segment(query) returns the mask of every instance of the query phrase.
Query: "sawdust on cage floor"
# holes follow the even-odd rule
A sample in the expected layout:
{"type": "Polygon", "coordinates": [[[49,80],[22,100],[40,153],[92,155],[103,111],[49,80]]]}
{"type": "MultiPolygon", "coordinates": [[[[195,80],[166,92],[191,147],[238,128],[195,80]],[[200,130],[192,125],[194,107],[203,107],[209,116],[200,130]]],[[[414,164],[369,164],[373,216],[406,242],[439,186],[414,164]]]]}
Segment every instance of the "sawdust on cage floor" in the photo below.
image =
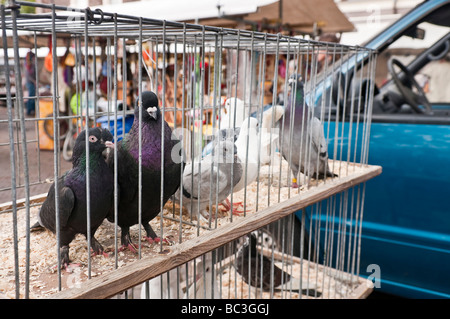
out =
{"type": "MultiPolygon", "coordinates": [[[[307,187],[303,185],[297,189],[290,188],[290,177],[288,173],[288,165],[279,155],[274,158],[273,164],[261,166],[258,181],[253,182],[244,189],[233,194],[233,202],[245,204],[245,214],[249,214],[285,200],[299,192],[307,191],[307,187]]],[[[48,231],[30,232],[29,277],[29,298],[42,298],[58,292],[57,259],[56,236],[48,231]]],[[[15,262],[12,213],[0,214],[0,224],[2,230],[10,230],[0,232],[0,298],[15,298],[15,262]]],[[[170,201],[165,205],[163,216],[172,218],[163,218],[163,237],[172,236],[176,242],[180,242],[180,217],[182,220],[181,241],[185,241],[209,231],[209,221],[200,220],[188,215],[185,209],[180,210],[179,206],[170,201]]],[[[79,264],[72,272],[61,271],[61,283],[62,289],[74,287],[88,279],[88,266],[87,243],[85,237],[79,233],[70,245],[69,257],[72,263],[79,264]]],[[[91,256],[91,277],[96,277],[116,269],[114,254],[114,241],[115,225],[105,220],[94,235],[109,253],[111,257],[97,256],[91,256]]],[[[26,210],[22,209],[17,211],[18,224],[18,255],[20,290],[20,297],[24,297],[24,291],[26,272],[26,210]]],[[[219,227],[233,219],[246,218],[242,216],[231,216],[230,212],[226,212],[220,205],[217,210],[213,205],[213,209],[217,218],[211,223],[212,227],[219,227]]],[[[141,258],[160,253],[160,244],[150,244],[142,238],[141,243],[141,258]]],[[[138,259],[138,255],[126,250],[118,253],[117,269],[138,259]]],[[[130,232],[133,242],[137,244],[139,240],[139,225],[130,228],[130,232]]],[[[31,207],[30,212],[30,225],[36,221],[40,207],[31,207]]],[[[159,234],[161,222],[159,215],[149,223],[159,234]]],[[[313,186],[324,182],[311,179],[308,186],[313,186]]],[[[120,227],[118,229],[117,247],[120,247],[120,227]]],[[[338,167],[339,176],[345,176],[346,172],[338,167]]],[[[301,176],[299,182],[307,182],[307,177],[301,176]]],[[[358,165],[352,165],[354,172],[359,170],[358,165]]],[[[142,229],[142,235],[146,234],[142,229]]]]}

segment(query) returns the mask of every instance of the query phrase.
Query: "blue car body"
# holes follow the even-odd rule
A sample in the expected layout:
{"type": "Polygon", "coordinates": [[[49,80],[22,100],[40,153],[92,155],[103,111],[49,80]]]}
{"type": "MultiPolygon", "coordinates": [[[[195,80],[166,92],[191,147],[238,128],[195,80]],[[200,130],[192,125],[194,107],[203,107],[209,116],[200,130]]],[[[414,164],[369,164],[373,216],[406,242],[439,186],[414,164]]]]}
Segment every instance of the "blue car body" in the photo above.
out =
{"type": "MultiPolygon", "coordinates": [[[[379,291],[409,298],[450,298],[450,170],[447,165],[450,160],[450,116],[437,118],[415,115],[404,117],[393,114],[372,117],[368,163],[382,166],[383,171],[381,175],[366,183],[360,266],[359,274],[367,277],[371,274],[369,265],[378,265],[380,270],[380,282],[379,291]]],[[[449,1],[435,0],[422,3],[364,45],[371,49],[381,51],[395,38],[406,29],[433,11],[442,9],[445,4],[448,8],[449,1]]],[[[322,96],[321,87],[329,88],[332,78],[325,78],[326,85],[317,85],[315,93],[315,104],[319,105],[322,96]]],[[[443,103],[432,107],[450,111],[450,104],[443,103]]],[[[344,70],[351,69],[355,59],[350,59],[343,63],[350,63],[344,70]]],[[[333,154],[332,146],[335,142],[331,133],[329,154],[333,154]]],[[[345,132],[349,131],[349,125],[363,125],[355,123],[345,122],[345,132]]],[[[344,155],[350,142],[343,138],[344,155]]],[[[334,132],[335,123],[330,122],[329,132],[334,132]]],[[[317,215],[311,218],[322,218],[317,215]]],[[[298,218],[302,214],[297,212],[298,218]]]]}

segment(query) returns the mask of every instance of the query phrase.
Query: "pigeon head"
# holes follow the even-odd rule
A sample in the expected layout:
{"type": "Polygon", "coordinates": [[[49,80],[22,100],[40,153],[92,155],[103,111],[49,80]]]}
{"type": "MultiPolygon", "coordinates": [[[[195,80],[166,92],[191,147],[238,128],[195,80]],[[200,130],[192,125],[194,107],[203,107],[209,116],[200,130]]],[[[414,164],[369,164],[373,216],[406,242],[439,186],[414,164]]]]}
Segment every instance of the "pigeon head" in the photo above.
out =
{"type": "MultiPolygon", "coordinates": [[[[143,122],[157,121],[161,114],[159,106],[159,102],[156,94],[150,91],[146,91],[142,93],[142,104],[140,107],[142,110],[142,118],[143,122]]],[[[135,114],[135,118],[139,118],[139,98],[136,102],[135,114]]]]}
{"type": "Polygon", "coordinates": [[[236,157],[237,153],[237,148],[232,140],[228,139],[228,140],[221,141],[215,146],[214,151],[214,156],[217,156],[218,162],[223,163],[229,163],[236,162],[235,158],[233,162],[233,157],[236,157]]]}
{"type": "MultiPolygon", "coordinates": [[[[88,132],[89,154],[100,154],[107,148],[114,148],[113,137],[109,130],[98,127],[88,128],[88,132]]],[[[83,130],[78,136],[75,142],[73,153],[73,157],[74,159],[78,158],[84,154],[86,149],[86,130],[83,130]]]]}
{"type": "MultiPolygon", "coordinates": [[[[194,280],[198,281],[202,278],[212,279],[214,266],[212,263],[212,258],[210,253],[206,255],[205,256],[205,257],[198,262],[196,266],[197,270],[197,273],[194,280]]],[[[211,280],[208,281],[211,282],[211,280]]]]}
{"type": "Polygon", "coordinates": [[[251,134],[257,133],[259,129],[259,123],[257,119],[253,117],[249,117],[245,119],[244,120],[240,128],[240,130],[239,134],[249,134],[248,131],[251,134]]]}
{"type": "Polygon", "coordinates": [[[216,134],[215,138],[219,138],[217,139],[222,140],[233,139],[235,142],[240,132],[240,128],[238,127],[234,129],[232,128],[226,128],[219,130],[216,134]]]}
{"type": "Polygon", "coordinates": [[[294,93],[295,99],[295,104],[298,106],[303,106],[304,84],[302,80],[302,76],[298,74],[292,74],[288,81],[290,88],[290,94],[294,93]]]}
{"type": "Polygon", "coordinates": [[[288,83],[291,90],[295,89],[295,86],[293,85],[297,84],[297,89],[302,88],[303,88],[304,83],[303,85],[302,76],[299,74],[295,74],[297,73],[293,74],[289,77],[288,83]]]}

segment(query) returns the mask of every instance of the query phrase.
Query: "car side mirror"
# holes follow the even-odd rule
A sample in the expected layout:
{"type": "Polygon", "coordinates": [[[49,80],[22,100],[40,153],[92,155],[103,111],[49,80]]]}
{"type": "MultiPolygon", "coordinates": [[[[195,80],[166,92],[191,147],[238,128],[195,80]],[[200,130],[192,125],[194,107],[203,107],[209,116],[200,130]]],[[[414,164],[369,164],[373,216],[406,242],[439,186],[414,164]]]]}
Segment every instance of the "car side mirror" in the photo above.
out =
{"type": "Polygon", "coordinates": [[[408,29],[405,34],[405,35],[410,37],[414,39],[419,39],[423,40],[425,37],[425,30],[417,27],[413,27],[413,28],[408,29]]]}

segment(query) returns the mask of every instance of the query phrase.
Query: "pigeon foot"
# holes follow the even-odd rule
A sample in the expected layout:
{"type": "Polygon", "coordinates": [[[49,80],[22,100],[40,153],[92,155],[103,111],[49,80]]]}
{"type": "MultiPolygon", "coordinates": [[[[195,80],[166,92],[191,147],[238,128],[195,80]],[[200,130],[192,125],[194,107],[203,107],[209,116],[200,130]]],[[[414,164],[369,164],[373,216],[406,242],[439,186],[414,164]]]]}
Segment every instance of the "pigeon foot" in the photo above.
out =
{"type": "Polygon", "coordinates": [[[242,201],[238,202],[234,202],[231,206],[231,204],[227,197],[226,202],[227,206],[225,205],[223,206],[227,208],[228,205],[228,207],[227,211],[231,210],[232,214],[236,216],[240,216],[245,213],[249,211],[247,210],[239,210],[239,208],[244,206],[242,201]],[[232,206],[232,210],[231,208],[232,206]]]}
{"type": "Polygon", "coordinates": [[[93,257],[98,255],[102,255],[105,257],[109,257],[109,256],[105,251],[102,245],[97,241],[95,237],[92,237],[91,240],[91,256],[93,257]]]}
{"type": "Polygon", "coordinates": [[[236,216],[240,216],[244,213],[248,211],[246,210],[238,210],[238,208],[243,206],[243,205],[242,201],[238,202],[234,202],[232,205],[228,198],[221,203],[219,204],[222,205],[228,213],[228,211],[231,211],[232,214],[236,216]]]}
{"type": "MultiPolygon", "coordinates": [[[[144,238],[150,243],[148,244],[159,243],[160,243],[162,238],[158,237],[153,238],[145,236],[144,238]]],[[[164,243],[170,245],[174,245],[173,236],[168,236],[162,239],[163,244],[164,243]]]]}
{"type": "Polygon", "coordinates": [[[91,249],[91,257],[99,256],[102,255],[106,258],[109,258],[110,256],[109,254],[104,251],[97,252],[91,249]]]}
{"type": "Polygon", "coordinates": [[[134,244],[130,243],[128,244],[123,244],[119,249],[120,253],[121,252],[128,249],[129,250],[134,253],[136,254],[138,253],[138,249],[137,248],[134,244]]]}
{"type": "Polygon", "coordinates": [[[233,210],[232,213],[234,216],[241,216],[245,213],[249,211],[248,210],[233,210]]]}

